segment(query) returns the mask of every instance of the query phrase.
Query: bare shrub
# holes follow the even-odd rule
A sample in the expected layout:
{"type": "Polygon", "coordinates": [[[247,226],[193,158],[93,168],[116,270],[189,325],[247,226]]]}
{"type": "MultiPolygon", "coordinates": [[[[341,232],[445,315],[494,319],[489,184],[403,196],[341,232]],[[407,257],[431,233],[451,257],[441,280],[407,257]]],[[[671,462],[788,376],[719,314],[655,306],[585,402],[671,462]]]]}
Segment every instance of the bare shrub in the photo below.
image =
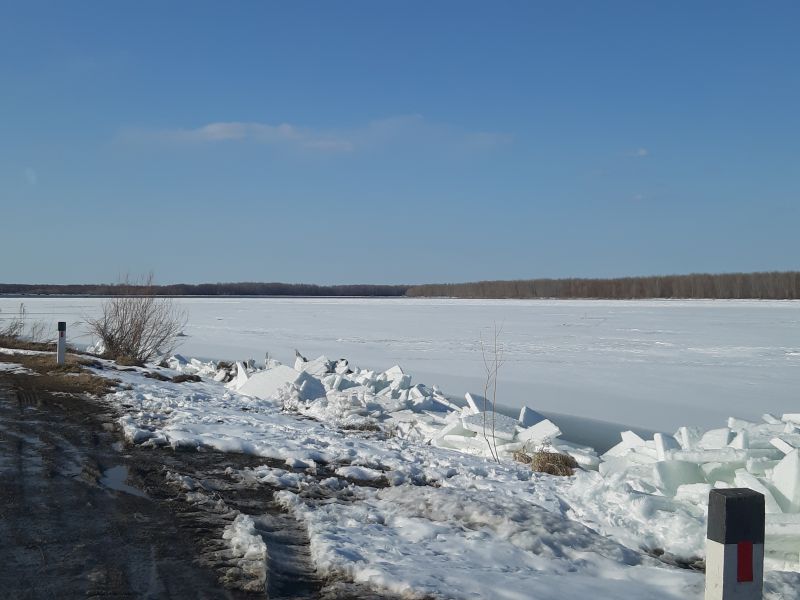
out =
{"type": "Polygon", "coordinates": [[[18,314],[3,318],[0,318],[0,337],[17,338],[24,332],[25,310],[24,303],[21,303],[20,305],[18,314]]]}
{"type": "Polygon", "coordinates": [[[504,362],[503,356],[504,352],[500,340],[502,329],[495,322],[491,339],[487,343],[481,333],[480,346],[486,377],[484,384],[483,407],[483,436],[489,448],[492,459],[499,463],[499,454],[497,449],[495,433],[497,389],[498,381],[498,373],[504,362]]]}
{"type": "Polygon", "coordinates": [[[175,348],[177,339],[186,323],[186,313],[175,306],[172,299],[156,296],[152,273],[141,282],[133,283],[126,277],[122,284],[116,286],[117,295],[107,300],[102,304],[100,317],[87,319],[89,330],[103,342],[106,356],[132,364],[141,365],[158,355],[170,353],[175,348]]]}
{"type": "Polygon", "coordinates": [[[31,342],[36,343],[44,342],[48,336],[47,335],[47,324],[43,322],[33,322],[28,329],[27,337],[31,342]]]}

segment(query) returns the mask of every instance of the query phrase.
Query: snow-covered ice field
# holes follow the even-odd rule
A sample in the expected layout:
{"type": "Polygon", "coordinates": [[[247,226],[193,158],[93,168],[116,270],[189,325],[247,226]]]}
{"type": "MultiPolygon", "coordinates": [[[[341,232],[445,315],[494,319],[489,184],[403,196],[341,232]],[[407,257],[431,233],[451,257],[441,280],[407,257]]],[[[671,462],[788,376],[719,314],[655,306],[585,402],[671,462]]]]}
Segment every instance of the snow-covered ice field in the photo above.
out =
{"type": "MultiPolygon", "coordinates": [[[[511,406],[529,405],[543,411],[576,415],[671,432],[681,425],[717,427],[730,415],[757,420],[764,411],[779,413],[797,411],[800,393],[800,302],[762,301],[626,301],[273,298],[193,298],[176,300],[190,315],[179,352],[185,355],[207,359],[262,359],[267,351],[275,358],[291,365],[295,347],[308,356],[346,357],[364,368],[382,369],[398,363],[419,382],[438,386],[447,393],[460,398],[466,391],[482,392],[484,381],[480,337],[488,338],[495,323],[499,325],[506,358],[499,377],[499,402],[511,406]]],[[[97,312],[100,298],[10,298],[0,298],[0,318],[16,311],[23,300],[30,318],[48,321],[68,320],[70,340],[79,345],[90,343],[78,321],[97,312]]]]}
{"type": "MultiPolygon", "coordinates": [[[[339,577],[406,597],[536,599],[619,598],[701,598],[708,494],[712,488],[749,487],[764,494],[766,509],[766,600],[796,598],[800,567],[800,411],[795,393],[800,352],[796,346],[798,302],[622,302],[297,299],[181,299],[190,317],[180,354],[166,359],[166,366],[120,371],[107,362],[97,373],[125,383],[105,399],[119,412],[118,423],[128,443],[157,448],[208,448],[263,457],[266,464],[242,475],[275,488],[277,502],[307,530],[314,567],[325,577],[339,577]],[[465,407],[455,406],[451,399],[466,392],[482,392],[480,340],[499,323],[506,362],[500,373],[502,400],[528,406],[516,420],[482,413],[482,402],[468,394],[465,407]],[[619,427],[613,449],[589,448],[536,409],[643,425],[671,433],[640,437],[619,427]],[[553,477],[532,471],[524,454],[543,447],[570,455],[580,467],[570,477],[553,477]],[[196,359],[256,359],[232,367],[196,359]],[[184,384],[166,380],[177,373],[201,376],[184,384]],[[296,346],[312,361],[293,357],[296,346]]],[[[78,322],[98,309],[99,299],[26,299],[29,319],[68,320],[73,343],[89,345],[78,322]]],[[[239,516],[223,535],[236,555],[263,557],[263,544],[248,517],[239,516]]],[[[192,482],[187,483],[193,503],[209,501],[192,482]]]]}

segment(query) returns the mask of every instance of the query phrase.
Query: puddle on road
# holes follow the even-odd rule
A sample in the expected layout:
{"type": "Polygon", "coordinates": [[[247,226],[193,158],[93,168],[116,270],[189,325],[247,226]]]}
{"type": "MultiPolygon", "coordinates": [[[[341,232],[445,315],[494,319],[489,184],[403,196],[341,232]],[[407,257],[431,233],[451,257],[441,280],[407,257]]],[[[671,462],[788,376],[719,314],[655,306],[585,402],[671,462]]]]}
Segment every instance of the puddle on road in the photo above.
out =
{"type": "Polygon", "coordinates": [[[144,498],[148,498],[147,495],[140,490],[126,484],[128,476],[128,468],[122,464],[108,469],[104,471],[99,482],[102,487],[144,498]]]}

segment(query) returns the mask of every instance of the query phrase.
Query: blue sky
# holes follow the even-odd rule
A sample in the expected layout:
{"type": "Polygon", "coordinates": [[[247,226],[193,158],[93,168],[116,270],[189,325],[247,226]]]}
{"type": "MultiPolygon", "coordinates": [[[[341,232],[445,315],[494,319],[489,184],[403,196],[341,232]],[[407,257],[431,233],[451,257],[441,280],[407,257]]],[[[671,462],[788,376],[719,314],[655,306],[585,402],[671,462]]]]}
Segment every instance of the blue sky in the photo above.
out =
{"type": "Polygon", "coordinates": [[[114,282],[121,274],[154,271],[158,282],[251,281],[408,283],[486,279],[799,269],[797,242],[800,223],[800,5],[795,2],[423,2],[6,2],[0,15],[0,282],[114,282]]]}

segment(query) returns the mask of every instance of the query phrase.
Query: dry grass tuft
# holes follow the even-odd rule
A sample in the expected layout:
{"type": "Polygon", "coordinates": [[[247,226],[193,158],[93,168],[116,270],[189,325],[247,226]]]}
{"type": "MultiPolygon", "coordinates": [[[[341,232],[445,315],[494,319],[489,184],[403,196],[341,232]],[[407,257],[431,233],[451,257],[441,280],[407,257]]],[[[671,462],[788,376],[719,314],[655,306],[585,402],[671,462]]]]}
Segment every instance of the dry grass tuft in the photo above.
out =
{"type": "Polygon", "coordinates": [[[553,450],[549,443],[545,443],[535,451],[529,452],[527,446],[513,453],[514,460],[523,464],[530,465],[532,470],[535,471],[557,476],[570,476],[574,474],[574,469],[580,468],[574,458],[567,454],[560,453],[553,450]]]}
{"type": "Polygon", "coordinates": [[[533,453],[531,463],[532,470],[557,476],[572,476],[578,465],[574,458],[568,455],[555,452],[541,450],[533,453]]]}
{"type": "Polygon", "coordinates": [[[97,396],[102,396],[114,392],[114,382],[108,379],[97,376],[84,368],[88,366],[95,366],[95,362],[82,357],[71,354],[66,355],[64,365],[56,365],[55,354],[30,355],[16,354],[12,355],[0,354],[0,362],[8,362],[20,364],[37,374],[21,374],[13,376],[19,385],[26,389],[35,389],[68,394],[89,394],[97,396]]]}
{"type": "Polygon", "coordinates": [[[11,349],[29,350],[38,351],[45,351],[54,352],[56,348],[56,343],[46,343],[29,341],[23,340],[17,337],[13,336],[0,335],[0,347],[11,349]]]}

